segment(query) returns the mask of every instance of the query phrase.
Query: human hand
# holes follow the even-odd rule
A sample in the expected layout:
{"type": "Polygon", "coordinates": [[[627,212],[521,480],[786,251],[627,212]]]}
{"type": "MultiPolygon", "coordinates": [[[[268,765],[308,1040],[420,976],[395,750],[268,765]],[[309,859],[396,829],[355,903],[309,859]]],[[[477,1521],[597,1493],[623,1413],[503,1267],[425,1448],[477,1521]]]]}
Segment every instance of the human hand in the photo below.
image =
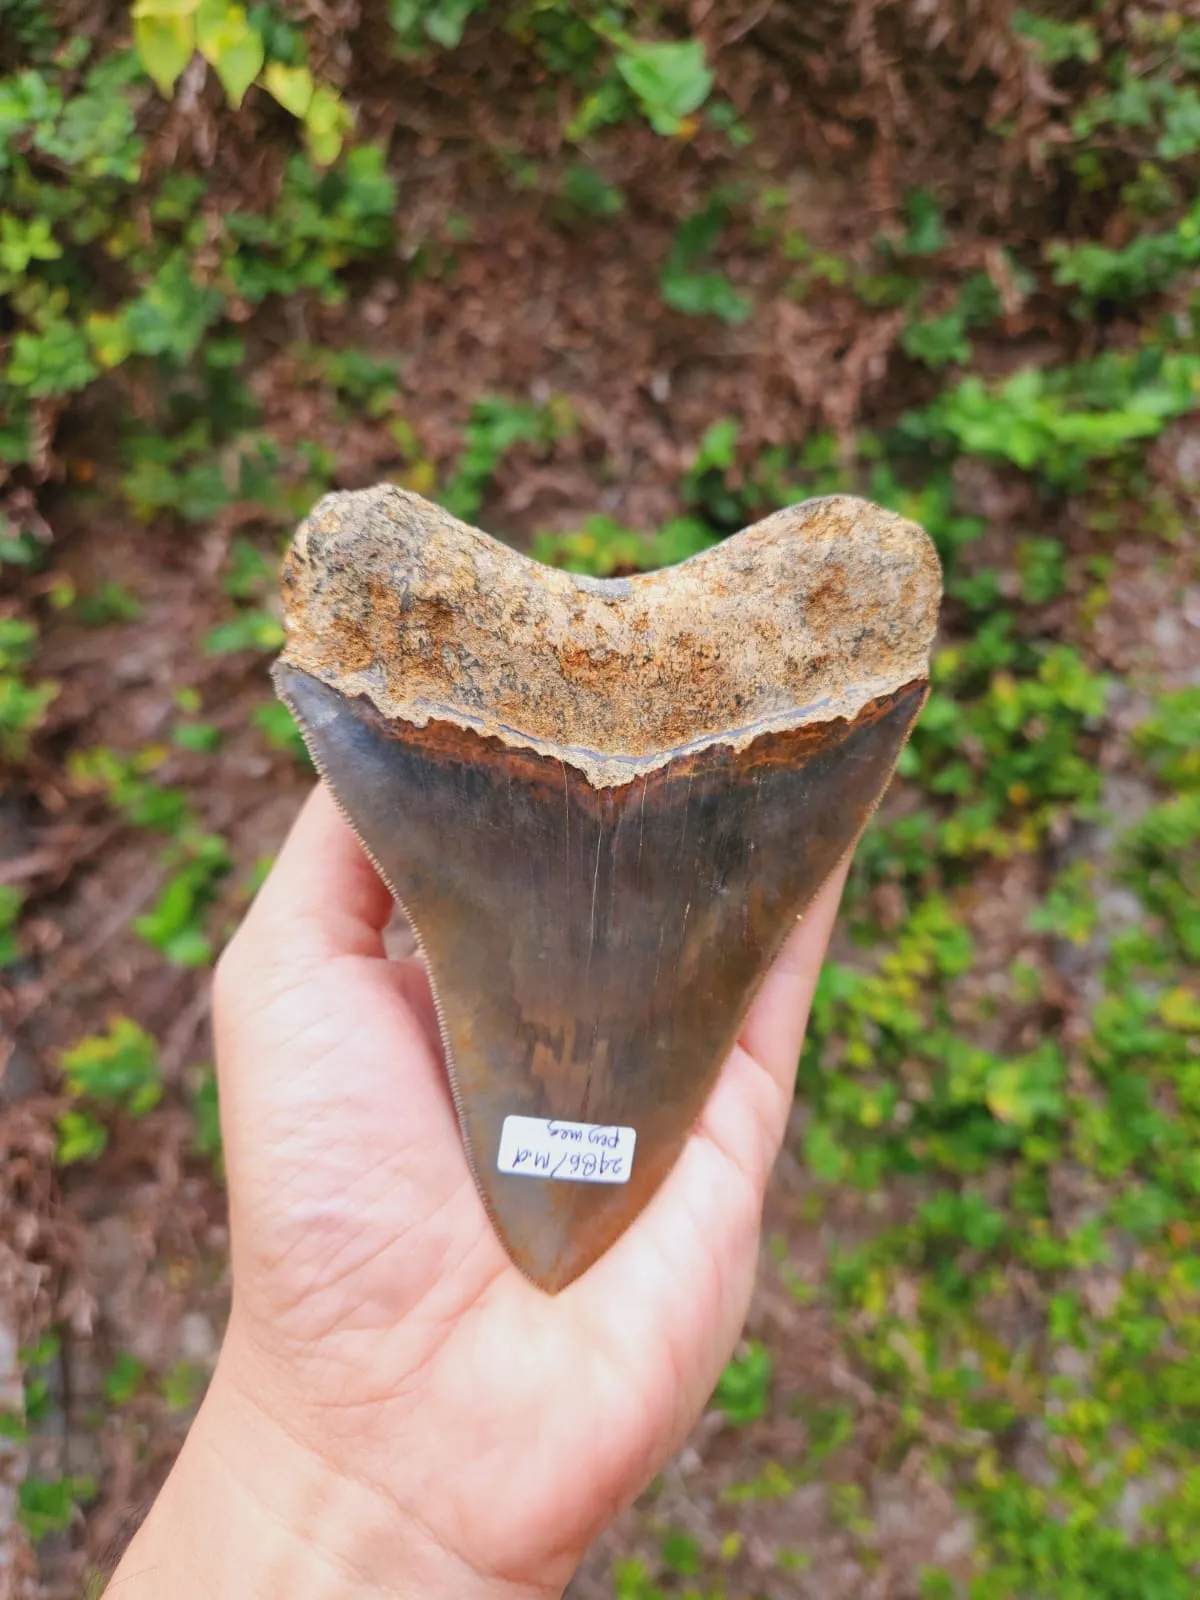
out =
{"type": "Polygon", "coordinates": [[[533,1287],[512,1265],[489,1225],[464,1157],[423,965],[385,959],[382,932],[393,903],[322,786],[304,808],[264,888],[220,963],[215,994],[216,1037],[233,1243],[234,1297],[229,1329],[210,1392],[169,1482],[118,1572],[109,1593],[206,1600],[371,1596],[536,1596],[560,1594],[591,1540],[661,1467],[695,1421],[739,1335],[753,1284],[764,1189],[784,1131],[807,1013],[845,872],[824,887],[766,979],[705,1111],[676,1166],[643,1215],[589,1271],[554,1298],[533,1287]]]}

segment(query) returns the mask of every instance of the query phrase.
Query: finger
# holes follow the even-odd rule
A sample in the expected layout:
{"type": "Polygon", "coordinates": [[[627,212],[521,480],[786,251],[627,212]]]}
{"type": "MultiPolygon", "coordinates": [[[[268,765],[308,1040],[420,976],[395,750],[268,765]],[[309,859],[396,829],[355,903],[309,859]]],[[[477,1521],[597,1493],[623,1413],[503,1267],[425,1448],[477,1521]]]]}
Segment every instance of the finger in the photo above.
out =
{"type": "Polygon", "coordinates": [[[267,879],[244,922],[237,941],[257,959],[295,966],[345,955],[384,956],[382,932],[392,909],[392,896],[375,871],[324,783],[319,783],[303,806],[267,879]]]}
{"type": "Polygon", "coordinates": [[[623,1318],[630,1319],[629,1307],[637,1307],[636,1324],[643,1330],[672,1325],[671,1307],[699,1293],[697,1286],[707,1284],[713,1309],[707,1339],[712,1350],[737,1333],[756,1263],[755,1246],[766,1182],[784,1133],[807,1016],[849,865],[847,860],[828,879],[783,948],[749,1012],[739,1040],[675,1169],[634,1226],[569,1292],[588,1303],[605,1300],[615,1282],[627,1285],[618,1297],[623,1318]]]}
{"type": "Polygon", "coordinates": [[[431,1054],[435,1060],[440,1059],[444,1052],[439,1019],[427,968],[423,958],[417,956],[398,961],[388,961],[387,977],[394,990],[402,999],[421,1027],[431,1054]]]}
{"type": "Polygon", "coordinates": [[[820,969],[833,928],[850,863],[848,856],[828,879],[801,918],[773,964],[748,1013],[739,1036],[739,1044],[786,1092],[788,1102],[820,969]]]}
{"type": "Polygon", "coordinates": [[[845,873],[843,867],[824,885],[774,963],[747,1016],[737,1042],[697,1124],[696,1136],[712,1144],[740,1173],[760,1202],[782,1142],[793,1097],[796,1071],[811,1002],[836,912],[845,873]]]}

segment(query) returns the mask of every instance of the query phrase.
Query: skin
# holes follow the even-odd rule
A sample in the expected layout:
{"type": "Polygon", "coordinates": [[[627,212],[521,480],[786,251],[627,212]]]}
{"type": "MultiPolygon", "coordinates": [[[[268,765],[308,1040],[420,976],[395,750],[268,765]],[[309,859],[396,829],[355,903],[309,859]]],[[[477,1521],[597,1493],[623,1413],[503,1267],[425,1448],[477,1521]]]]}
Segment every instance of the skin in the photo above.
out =
{"type": "Polygon", "coordinates": [[[392,902],[322,786],[303,809],[267,883],[219,964],[215,992],[216,1042],[231,1214],[234,1290],[230,1324],[212,1385],[176,1465],[106,1593],[124,1600],[347,1600],[357,1596],[509,1600],[560,1595],[593,1538],[663,1465],[700,1414],[741,1331],[754,1279],[764,1190],[785,1129],[804,1026],[845,876],[840,869],[800,922],[758,995],[710,1101],[677,1166],[643,1215],[599,1262],[558,1297],[546,1297],[516,1272],[494,1237],[469,1175],[445,1079],[428,987],[420,963],[387,961],[381,936],[392,902]]]}

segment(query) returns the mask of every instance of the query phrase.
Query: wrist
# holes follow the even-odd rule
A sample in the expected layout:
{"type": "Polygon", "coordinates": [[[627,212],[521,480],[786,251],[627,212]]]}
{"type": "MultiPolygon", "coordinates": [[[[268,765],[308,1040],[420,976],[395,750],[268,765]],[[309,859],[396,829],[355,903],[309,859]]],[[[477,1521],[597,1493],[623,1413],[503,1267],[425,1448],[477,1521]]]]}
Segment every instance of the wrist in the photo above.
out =
{"type": "Polygon", "coordinates": [[[219,1368],[174,1469],[112,1580],[111,1592],[128,1600],[404,1600],[557,1600],[559,1589],[513,1583],[477,1571],[438,1542],[383,1491],[335,1472],[263,1411],[219,1368]]]}

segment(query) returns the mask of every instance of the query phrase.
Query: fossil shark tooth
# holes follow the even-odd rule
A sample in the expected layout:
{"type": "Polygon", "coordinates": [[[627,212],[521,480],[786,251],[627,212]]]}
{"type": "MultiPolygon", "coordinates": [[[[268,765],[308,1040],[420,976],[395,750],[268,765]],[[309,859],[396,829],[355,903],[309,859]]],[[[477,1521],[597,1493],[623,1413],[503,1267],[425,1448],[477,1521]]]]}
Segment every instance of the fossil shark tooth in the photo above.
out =
{"type": "Polygon", "coordinates": [[[758,985],[794,923],[868,822],[923,702],[940,591],[938,558],[919,527],[861,500],[835,496],[786,509],[672,569],[602,581],[543,567],[412,494],[386,486],[325,497],[298,530],[283,571],[287,645],[273,673],[319,768],[386,883],[410,917],[428,964],[468,1160],[494,1226],[515,1263],[552,1293],[582,1273],[640,1213],[671,1168],[715,1081],[758,985]]]}

